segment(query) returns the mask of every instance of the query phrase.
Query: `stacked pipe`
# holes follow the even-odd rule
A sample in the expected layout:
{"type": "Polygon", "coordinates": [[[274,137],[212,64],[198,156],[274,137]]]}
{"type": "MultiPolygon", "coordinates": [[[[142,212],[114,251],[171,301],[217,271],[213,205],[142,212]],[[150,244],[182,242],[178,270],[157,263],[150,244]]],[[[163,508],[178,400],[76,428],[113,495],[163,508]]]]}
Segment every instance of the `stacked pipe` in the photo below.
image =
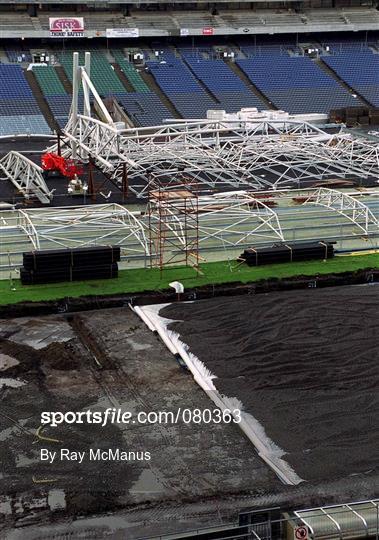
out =
{"type": "Polygon", "coordinates": [[[315,259],[327,259],[334,256],[334,246],[330,243],[320,241],[318,242],[308,243],[286,244],[276,245],[271,247],[253,248],[245,249],[238,259],[244,261],[250,266],[258,266],[266,264],[271,264],[292,262],[296,262],[315,259]]]}
{"type": "Polygon", "coordinates": [[[330,110],[329,117],[330,121],[335,122],[342,122],[349,126],[353,126],[359,124],[364,126],[373,125],[379,125],[379,108],[365,107],[345,107],[347,108],[335,109],[330,110]]]}
{"type": "Polygon", "coordinates": [[[118,276],[118,262],[120,259],[120,247],[108,246],[97,246],[93,247],[52,250],[43,250],[28,252],[23,254],[23,266],[20,270],[20,275],[22,284],[38,284],[69,281],[73,281],[93,279],[103,279],[114,278],[118,276]]]}

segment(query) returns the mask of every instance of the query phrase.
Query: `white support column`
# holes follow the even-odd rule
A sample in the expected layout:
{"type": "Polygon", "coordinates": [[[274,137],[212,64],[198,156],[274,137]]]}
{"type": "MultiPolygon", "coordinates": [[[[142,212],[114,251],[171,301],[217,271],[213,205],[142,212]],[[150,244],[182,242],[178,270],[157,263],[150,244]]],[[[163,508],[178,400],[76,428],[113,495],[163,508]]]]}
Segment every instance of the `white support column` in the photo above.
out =
{"type": "MultiPolygon", "coordinates": [[[[83,116],[90,116],[90,92],[88,88],[88,92],[84,92],[83,116]]],[[[87,51],[86,53],[85,51],[85,63],[84,67],[85,71],[88,76],[89,79],[91,75],[91,53],[87,51]]]]}
{"type": "MultiPolygon", "coordinates": [[[[80,83],[79,62],[79,53],[74,51],[73,58],[73,87],[72,106],[71,113],[72,125],[76,128],[78,112],[78,99],[80,83]]],[[[72,157],[75,158],[77,157],[77,145],[76,141],[71,141],[72,146],[72,157]]]]}

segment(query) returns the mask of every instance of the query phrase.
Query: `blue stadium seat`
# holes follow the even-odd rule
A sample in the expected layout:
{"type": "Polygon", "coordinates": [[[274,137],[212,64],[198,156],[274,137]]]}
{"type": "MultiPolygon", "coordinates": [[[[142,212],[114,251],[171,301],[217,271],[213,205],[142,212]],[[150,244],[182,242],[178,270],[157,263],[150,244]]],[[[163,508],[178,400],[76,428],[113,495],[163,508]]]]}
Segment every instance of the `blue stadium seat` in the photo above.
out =
{"type": "Polygon", "coordinates": [[[147,64],[151,73],[162,90],[169,98],[181,116],[188,118],[205,118],[207,109],[218,109],[222,108],[203,88],[185,63],[176,57],[171,51],[162,49],[163,53],[160,58],[164,60],[154,61],[148,61],[147,64]]]}
{"type": "Polygon", "coordinates": [[[329,56],[323,56],[322,60],[343,80],[374,106],[379,108],[379,54],[374,54],[368,49],[364,51],[357,47],[352,49],[351,47],[339,49],[337,47],[332,50],[336,53],[329,56]]]}
{"type": "Polygon", "coordinates": [[[211,92],[216,97],[221,109],[231,112],[236,112],[245,107],[255,107],[259,109],[266,109],[266,104],[248,89],[239,77],[238,78],[222,59],[205,59],[198,56],[191,51],[180,50],[186,62],[196,76],[211,92]]]}
{"type": "Polygon", "coordinates": [[[334,79],[326,73],[308,57],[300,56],[291,56],[271,52],[270,54],[258,55],[248,59],[237,60],[238,64],[256,87],[260,89],[263,94],[267,96],[274,106],[290,113],[328,113],[331,108],[337,108],[360,105],[358,101],[334,79]]]}
{"type": "Polygon", "coordinates": [[[172,114],[164,105],[156,94],[143,92],[137,93],[128,93],[118,94],[115,96],[135,125],[143,127],[153,125],[159,125],[163,123],[163,120],[172,118],[172,114]]]}
{"type": "Polygon", "coordinates": [[[25,77],[21,66],[17,65],[0,64],[0,135],[33,133],[34,134],[41,134],[52,133],[42,114],[25,77]]]}

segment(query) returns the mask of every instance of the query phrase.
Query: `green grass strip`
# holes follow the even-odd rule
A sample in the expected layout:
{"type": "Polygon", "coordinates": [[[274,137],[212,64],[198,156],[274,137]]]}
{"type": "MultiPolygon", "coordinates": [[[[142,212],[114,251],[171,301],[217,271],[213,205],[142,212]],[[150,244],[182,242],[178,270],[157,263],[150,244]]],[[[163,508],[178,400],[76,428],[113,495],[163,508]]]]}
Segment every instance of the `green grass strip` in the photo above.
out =
{"type": "Polygon", "coordinates": [[[379,253],[364,255],[339,256],[325,261],[313,261],[268,265],[257,267],[252,267],[234,262],[215,262],[200,264],[202,275],[198,275],[194,269],[189,267],[171,267],[164,269],[162,273],[157,269],[138,269],[120,270],[118,279],[106,280],[95,280],[41,285],[23,286],[19,280],[0,280],[0,305],[13,304],[24,301],[41,301],[56,300],[68,297],[95,296],[125,293],[138,293],[148,291],[157,291],[167,289],[171,281],[181,281],[186,289],[199,286],[212,284],[216,285],[236,282],[245,283],[258,281],[263,279],[286,278],[297,276],[313,276],[332,273],[340,273],[372,268],[379,268],[379,253]]]}

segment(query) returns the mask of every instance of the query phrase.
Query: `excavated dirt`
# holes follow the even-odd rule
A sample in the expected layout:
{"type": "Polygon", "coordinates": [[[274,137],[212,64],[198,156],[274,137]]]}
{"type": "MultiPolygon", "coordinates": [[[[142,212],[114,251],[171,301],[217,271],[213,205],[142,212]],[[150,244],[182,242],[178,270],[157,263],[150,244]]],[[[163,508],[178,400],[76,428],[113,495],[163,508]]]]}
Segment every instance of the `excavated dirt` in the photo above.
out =
{"type": "Polygon", "coordinates": [[[161,310],[160,315],[176,321],[168,327],[177,332],[190,349],[217,377],[214,382],[220,393],[241,399],[246,411],[253,415],[263,426],[268,437],[285,452],[284,458],[301,478],[311,482],[351,477],[352,484],[357,476],[368,475],[378,471],[379,418],[379,336],[377,326],[379,299],[379,286],[373,285],[290,291],[251,296],[210,299],[191,303],[173,304],[161,310]]]}
{"type": "Polygon", "coordinates": [[[230,425],[211,424],[206,427],[194,424],[132,425],[111,424],[105,427],[82,424],[40,428],[42,411],[82,411],[88,409],[100,411],[114,407],[127,411],[176,411],[179,407],[192,409],[213,407],[207,397],[197,386],[188,372],[184,371],[160,341],[128,307],[75,314],[67,318],[60,316],[0,320],[0,357],[6,369],[0,371],[0,381],[9,381],[0,387],[0,439],[1,449],[0,472],[0,521],[9,527],[47,522],[53,517],[98,513],[141,505],[151,506],[151,520],[156,512],[154,505],[164,503],[177,505],[185,501],[217,498],[221,494],[227,498],[241,493],[259,495],[282,487],[274,474],[262,461],[237,427],[230,425]],[[151,451],[151,461],[125,462],[84,460],[82,464],[72,461],[56,461],[51,464],[40,461],[40,448],[58,451],[63,447],[75,451],[87,451],[91,448],[151,451]],[[64,501],[59,511],[53,508],[51,501],[57,498],[64,501]]]}
{"type": "Polygon", "coordinates": [[[131,538],[175,532],[235,521],[241,509],[278,506],[290,508],[369,498],[379,494],[373,445],[377,437],[377,422],[375,309],[378,287],[368,286],[217,298],[188,304],[174,304],[164,310],[164,315],[185,322],[173,324],[193,350],[220,377],[215,381],[226,394],[236,393],[267,430],[270,437],[287,452],[286,460],[308,481],[296,486],[284,486],[261,459],[236,425],[203,424],[103,426],[69,425],[39,430],[41,411],[61,411],[102,410],[112,406],[135,412],[214,407],[210,400],[152,332],[127,307],[78,313],[0,320],[0,537],[8,540],[54,538],[65,536],[131,538]],[[62,446],[74,451],[115,448],[151,451],[151,462],[55,462],[49,466],[40,460],[41,446],[57,452],[62,446]]]}

